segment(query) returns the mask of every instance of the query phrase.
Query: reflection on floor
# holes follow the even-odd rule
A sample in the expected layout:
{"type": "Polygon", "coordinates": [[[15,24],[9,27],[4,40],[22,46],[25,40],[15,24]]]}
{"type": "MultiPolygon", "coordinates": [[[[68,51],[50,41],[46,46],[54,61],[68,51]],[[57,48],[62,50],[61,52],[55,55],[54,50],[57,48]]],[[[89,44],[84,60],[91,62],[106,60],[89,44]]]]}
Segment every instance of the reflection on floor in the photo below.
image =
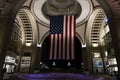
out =
{"type": "Polygon", "coordinates": [[[100,80],[99,77],[91,75],[84,74],[70,73],[45,73],[41,74],[23,74],[16,76],[13,77],[13,80],[100,80]]]}

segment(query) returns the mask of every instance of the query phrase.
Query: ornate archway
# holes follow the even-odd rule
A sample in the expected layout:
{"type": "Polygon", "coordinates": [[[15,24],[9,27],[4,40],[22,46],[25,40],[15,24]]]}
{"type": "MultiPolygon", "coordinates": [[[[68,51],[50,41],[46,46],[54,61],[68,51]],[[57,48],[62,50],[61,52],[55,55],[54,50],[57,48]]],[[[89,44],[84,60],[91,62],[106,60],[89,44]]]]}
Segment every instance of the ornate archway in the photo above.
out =
{"type": "MultiPolygon", "coordinates": [[[[0,19],[5,21],[5,24],[8,22],[9,18],[10,17],[11,17],[15,16],[16,12],[17,9],[18,11],[18,7],[20,7],[23,3],[25,0],[20,0],[21,1],[15,0],[16,1],[12,0],[0,0],[2,3],[3,1],[2,5],[3,4],[5,3],[4,2],[8,4],[8,3],[12,5],[9,5],[13,7],[11,8],[8,7],[10,6],[5,7],[7,6],[2,7],[4,6],[0,6],[0,15],[3,17],[0,17],[0,19]],[[18,3],[16,5],[12,3],[18,3]],[[22,3],[20,2],[22,1],[22,3]]],[[[102,5],[105,9],[106,13],[108,13],[108,15],[112,13],[111,12],[115,15],[111,15],[114,17],[109,16],[111,17],[108,17],[114,20],[110,22],[113,22],[109,25],[114,26],[119,26],[119,20],[120,22],[119,14],[119,10],[115,10],[118,9],[119,9],[119,0],[98,0],[98,2],[103,2],[99,4],[103,4],[102,5]],[[111,11],[110,12],[106,12],[109,10],[111,9],[111,11]]],[[[117,27],[112,28],[114,27],[112,27],[110,28],[113,34],[115,31],[115,35],[113,43],[114,41],[117,45],[116,46],[116,51],[117,55],[115,55],[119,57],[117,58],[118,60],[118,65],[120,65],[119,55],[120,56],[119,54],[118,56],[120,47],[119,44],[119,34],[118,34],[120,29],[117,27]],[[117,34],[116,32],[117,29],[117,34]]],[[[2,46],[1,51],[0,57],[1,55],[0,59],[1,57],[0,67],[0,71],[2,71],[2,67],[3,61],[1,60],[3,60],[5,56],[4,51],[6,50],[4,46],[3,48],[2,46]]],[[[9,25],[4,25],[4,23],[0,23],[0,26],[4,27],[8,27],[9,25]]],[[[5,43],[7,39],[7,35],[4,39],[5,41],[2,42],[4,43],[2,44],[7,45],[7,43],[5,43]]],[[[6,35],[9,34],[9,31],[6,31],[6,35]]],[[[10,23],[12,24],[12,20],[10,23]]]]}

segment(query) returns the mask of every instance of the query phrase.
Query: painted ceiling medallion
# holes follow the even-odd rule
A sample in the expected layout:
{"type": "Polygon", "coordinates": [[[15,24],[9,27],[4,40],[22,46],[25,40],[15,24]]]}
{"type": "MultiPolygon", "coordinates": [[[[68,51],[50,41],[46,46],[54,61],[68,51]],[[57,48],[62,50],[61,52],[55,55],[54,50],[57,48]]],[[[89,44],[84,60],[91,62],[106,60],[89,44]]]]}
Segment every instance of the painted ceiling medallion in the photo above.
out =
{"type": "Polygon", "coordinates": [[[48,18],[48,16],[53,15],[77,15],[77,19],[76,21],[77,25],[79,25],[86,21],[92,11],[92,5],[90,1],[91,0],[34,0],[32,4],[32,11],[35,15],[37,19],[40,23],[47,24],[49,25],[49,21],[50,22],[48,18]]]}

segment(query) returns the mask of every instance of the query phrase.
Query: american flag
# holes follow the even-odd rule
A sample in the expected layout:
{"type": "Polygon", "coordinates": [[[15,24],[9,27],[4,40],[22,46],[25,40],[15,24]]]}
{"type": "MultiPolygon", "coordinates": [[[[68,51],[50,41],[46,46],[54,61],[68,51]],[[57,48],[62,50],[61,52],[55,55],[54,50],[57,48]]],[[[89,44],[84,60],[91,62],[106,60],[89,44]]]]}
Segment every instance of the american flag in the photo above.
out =
{"type": "Polygon", "coordinates": [[[50,41],[49,54],[49,59],[52,60],[71,60],[75,59],[75,53],[76,55],[75,51],[76,53],[75,48],[75,43],[76,27],[76,17],[72,15],[61,15],[59,16],[50,16],[50,33],[49,37],[50,41]]]}

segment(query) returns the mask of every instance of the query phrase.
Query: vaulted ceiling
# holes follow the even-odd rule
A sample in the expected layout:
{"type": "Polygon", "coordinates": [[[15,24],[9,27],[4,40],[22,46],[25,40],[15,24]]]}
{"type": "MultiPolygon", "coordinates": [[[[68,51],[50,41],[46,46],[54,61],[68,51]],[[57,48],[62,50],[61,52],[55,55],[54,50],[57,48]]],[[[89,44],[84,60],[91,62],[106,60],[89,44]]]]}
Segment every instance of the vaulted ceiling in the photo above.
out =
{"type": "MultiPolygon", "coordinates": [[[[37,33],[37,36],[33,36],[36,43],[41,44],[44,39],[48,34],[49,28],[49,16],[54,15],[67,15],[65,14],[73,15],[73,14],[77,16],[76,23],[77,29],[76,27],[77,32],[77,36],[82,44],[82,46],[83,46],[87,45],[85,44],[92,45],[92,43],[94,43],[99,45],[100,43],[100,32],[105,23],[105,21],[107,18],[105,13],[103,9],[102,8],[106,5],[101,5],[97,2],[103,3],[105,2],[103,0],[96,2],[98,1],[96,0],[0,0],[0,14],[2,17],[5,16],[12,18],[15,18],[18,11],[18,15],[20,18],[20,12],[22,12],[18,10],[24,10],[24,14],[27,14],[29,19],[30,19],[31,26],[33,30],[33,35],[36,35],[37,33]],[[96,28],[97,28],[97,30],[93,29],[96,28]],[[33,20],[35,21],[33,24],[33,20]],[[99,19],[100,17],[101,19],[101,20],[99,19]],[[32,27],[33,26],[35,27],[32,27]],[[33,29],[34,28],[36,29],[33,29]]],[[[119,4],[118,6],[119,1],[111,0],[107,0],[105,1],[109,3],[108,4],[114,12],[115,15],[119,15],[119,4]],[[111,5],[112,3],[113,7],[111,5]]],[[[2,24],[1,21],[0,24],[2,24]]],[[[21,25],[23,24],[22,22],[21,25]]]]}

